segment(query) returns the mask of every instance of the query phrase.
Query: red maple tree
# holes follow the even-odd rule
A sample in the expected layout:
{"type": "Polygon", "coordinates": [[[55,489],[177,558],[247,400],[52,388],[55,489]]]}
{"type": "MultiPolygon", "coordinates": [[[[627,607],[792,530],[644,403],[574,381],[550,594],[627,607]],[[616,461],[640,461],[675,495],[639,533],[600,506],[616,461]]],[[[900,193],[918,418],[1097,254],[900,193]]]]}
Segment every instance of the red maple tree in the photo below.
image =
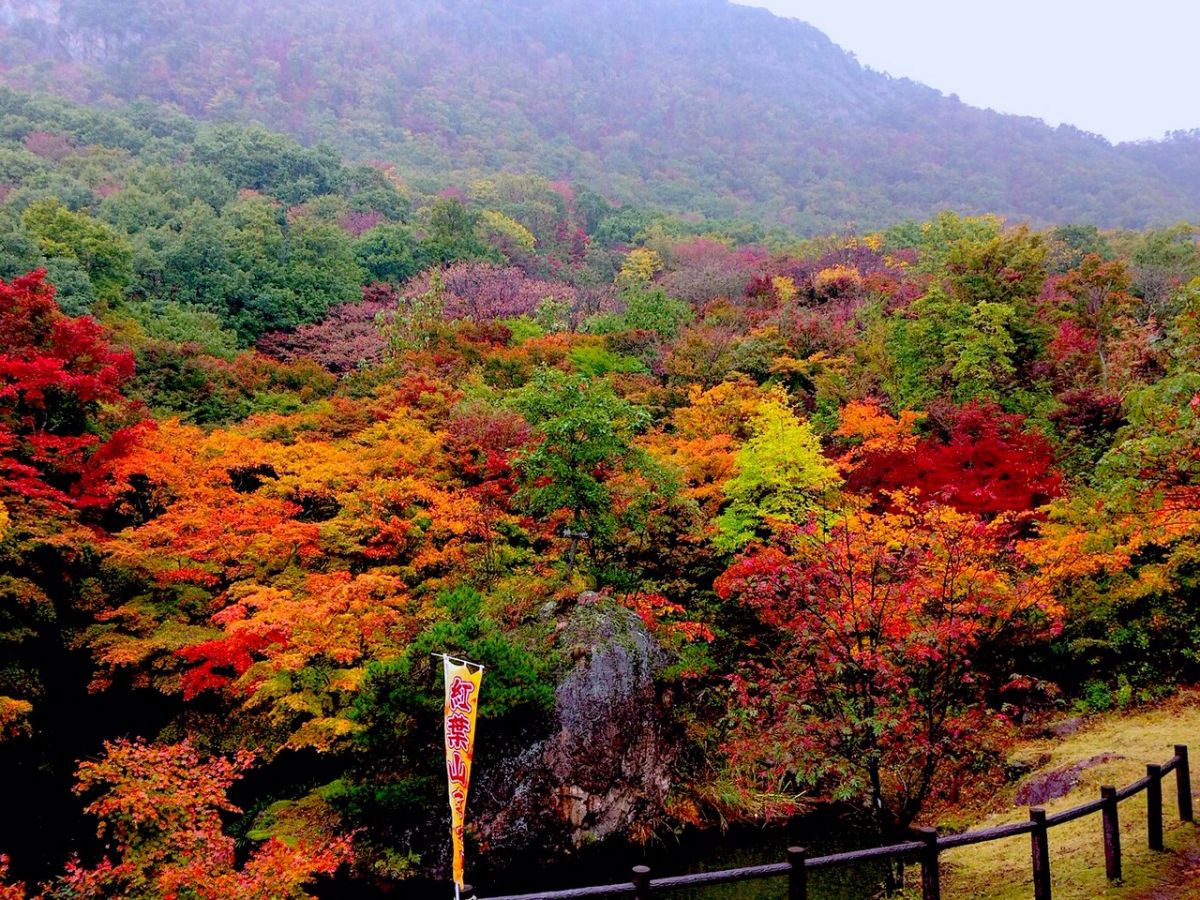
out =
{"type": "Polygon", "coordinates": [[[92,317],[71,318],[61,313],[54,300],[54,288],[45,281],[45,271],[38,270],[9,282],[0,281],[0,333],[5,337],[0,353],[0,491],[77,510],[105,504],[109,499],[107,479],[113,460],[125,453],[145,426],[136,407],[121,394],[121,386],[134,374],[133,355],[110,347],[104,328],[92,317]]]}

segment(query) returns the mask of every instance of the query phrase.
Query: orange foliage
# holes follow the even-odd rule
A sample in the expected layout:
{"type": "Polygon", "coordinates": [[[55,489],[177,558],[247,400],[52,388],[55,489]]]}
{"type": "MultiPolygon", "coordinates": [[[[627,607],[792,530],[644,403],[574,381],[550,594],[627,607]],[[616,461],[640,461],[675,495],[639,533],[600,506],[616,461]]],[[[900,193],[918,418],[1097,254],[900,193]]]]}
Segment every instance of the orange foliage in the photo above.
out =
{"type": "Polygon", "coordinates": [[[873,454],[907,453],[915,449],[919,440],[915,432],[916,427],[925,417],[924,413],[907,410],[901,412],[899,419],[893,417],[882,409],[877,401],[869,399],[860,401],[852,401],[842,408],[838,427],[834,433],[836,437],[852,442],[850,448],[838,463],[845,470],[849,470],[864,457],[873,454]]]}
{"type": "Polygon", "coordinates": [[[109,855],[91,870],[74,861],[54,886],[54,895],[87,898],[136,895],[175,898],[186,888],[186,895],[208,898],[278,898],[282,900],[310,897],[305,888],[318,875],[331,874],[351,858],[349,840],[340,838],[289,847],[273,839],[257,849],[242,868],[236,866],[234,839],[223,833],[221,814],[242,811],[227,799],[227,790],[252,763],[252,755],[244,752],[233,759],[201,757],[187,740],[169,746],[120,741],[105,744],[105,757],[80,765],[77,792],[103,791],[85,810],[99,819],[98,835],[108,841],[109,855]]]}

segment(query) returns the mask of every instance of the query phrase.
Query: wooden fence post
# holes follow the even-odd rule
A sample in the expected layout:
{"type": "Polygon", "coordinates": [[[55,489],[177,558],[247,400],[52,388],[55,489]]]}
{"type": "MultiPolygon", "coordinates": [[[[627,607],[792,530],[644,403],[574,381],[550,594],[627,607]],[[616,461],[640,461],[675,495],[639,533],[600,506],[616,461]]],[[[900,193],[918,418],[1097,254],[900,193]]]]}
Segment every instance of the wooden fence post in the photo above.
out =
{"type": "Polygon", "coordinates": [[[1104,848],[1106,874],[1109,881],[1116,882],[1122,880],[1122,867],[1117,793],[1115,787],[1107,786],[1101,788],[1101,795],[1104,802],[1102,813],[1104,848]]]}
{"type": "Polygon", "coordinates": [[[633,867],[632,874],[632,881],[636,900],[647,900],[650,896],[650,875],[651,871],[649,866],[639,865],[633,867]]]}
{"type": "Polygon", "coordinates": [[[1147,764],[1147,774],[1149,781],[1147,788],[1147,829],[1148,845],[1151,850],[1160,851],[1164,849],[1163,839],[1162,778],[1162,766],[1155,764],[1147,764]]]}
{"type": "Polygon", "coordinates": [[[936,828],[916,828],[916,832],[919,840],[923,841],[926,846],[921,855],[921,870],[922,900],[941,900],[940,881],[938,835],[936,828]]]}
{"type": "Polygon", "coordinates": [[[1030,819],[1034,826],[1031,832],[1031,851],[1035,900],[1051,900],[1051,885],[1048,840],[1048,832],[1045,809],[1040,807],[1030,808],[1030,819]]]}
{"type": "Polygon", "coordinates": [[[1188,747],[1184,745],[1176,745],[1174,749],[1178,761],[1176,769],[1178,802],[1180,821],[1189,822],[1193,821],[1192,794],[1188,755],[1188,747]]]}
{"type": "Polygon", "coordinates": [[[787,849],[787,860],[790,866],[788,896],[789,900],[808,900],[806,863],[807,853],[805,848],[792,846],[787,849]]]}

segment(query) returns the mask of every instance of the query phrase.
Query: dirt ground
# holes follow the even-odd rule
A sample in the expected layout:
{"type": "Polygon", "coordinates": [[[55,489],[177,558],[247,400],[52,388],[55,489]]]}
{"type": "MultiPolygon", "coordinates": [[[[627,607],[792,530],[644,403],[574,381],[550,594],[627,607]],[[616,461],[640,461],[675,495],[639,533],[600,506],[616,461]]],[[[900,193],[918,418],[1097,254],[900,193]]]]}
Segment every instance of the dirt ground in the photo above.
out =
{"type": "Polygon", "coordinates": [[[1131,900],[1185,900],[1185,898],[1200,898],[1200,835],[1190,845],[1177,852],[1174,859],[1159,884],[1139,890],[1131,895],[1131,900]]]}

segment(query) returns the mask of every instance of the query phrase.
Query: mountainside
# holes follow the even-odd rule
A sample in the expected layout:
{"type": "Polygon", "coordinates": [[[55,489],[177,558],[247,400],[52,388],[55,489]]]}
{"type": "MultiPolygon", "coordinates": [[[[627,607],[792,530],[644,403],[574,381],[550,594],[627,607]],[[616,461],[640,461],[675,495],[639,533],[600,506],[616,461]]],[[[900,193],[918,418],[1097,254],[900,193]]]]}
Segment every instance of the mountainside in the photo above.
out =
{"type": "Polygon", "coordinates": [[[615,199],[714,216],[755,216],[807,232],[854,226],[871,228],[949,207],[1040,222],[1092,221],[1100,225],[1138,227],[1200,217],[1200,138],[1189,132],[1160,144],[1119,145],[1066,126],[975,109],[928,87],[867,70],[812,26],[720,0],[491,0],[369,0],[348,6],[316,0],[280,0],[267,5],[228,0],[6,0],[0,3],[0,80],[12,87],[55,91],[85,101],[153,100],[213,119],[257,120],[310,141],[326,140],[356,158],[394,160],[409,176],[453,183],[490,170],[525,171],[595,185],[615,199]]]}

